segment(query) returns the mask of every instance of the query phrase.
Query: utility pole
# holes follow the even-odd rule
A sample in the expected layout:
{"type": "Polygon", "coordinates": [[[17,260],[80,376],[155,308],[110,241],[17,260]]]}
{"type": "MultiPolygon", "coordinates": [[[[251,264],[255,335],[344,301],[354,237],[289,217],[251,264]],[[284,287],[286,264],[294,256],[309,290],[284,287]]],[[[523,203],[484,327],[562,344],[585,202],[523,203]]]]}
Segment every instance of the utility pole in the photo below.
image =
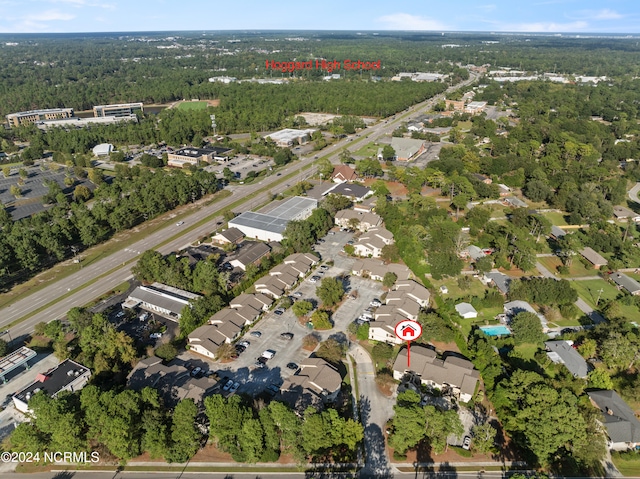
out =
{"type": "Polygon", "coordinates": [[[596,305],[597,307],[602,293],[604,291],[602,287],[598,292],[599,292],[598,297],[596,303],[596,305]]]}

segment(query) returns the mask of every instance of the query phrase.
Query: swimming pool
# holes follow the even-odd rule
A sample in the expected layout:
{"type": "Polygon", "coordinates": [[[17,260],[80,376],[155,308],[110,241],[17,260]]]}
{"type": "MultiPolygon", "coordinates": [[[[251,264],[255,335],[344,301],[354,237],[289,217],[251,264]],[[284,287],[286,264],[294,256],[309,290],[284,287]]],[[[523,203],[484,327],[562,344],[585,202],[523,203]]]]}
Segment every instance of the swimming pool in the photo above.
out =
{"type": "Polygon", "coordinates": [[[510,335],[511,331],[506,326],[502,325],[494,325],[490,326],[481,326],[480,329],[486,334],[490,336],[503,336],[510,335]]]}

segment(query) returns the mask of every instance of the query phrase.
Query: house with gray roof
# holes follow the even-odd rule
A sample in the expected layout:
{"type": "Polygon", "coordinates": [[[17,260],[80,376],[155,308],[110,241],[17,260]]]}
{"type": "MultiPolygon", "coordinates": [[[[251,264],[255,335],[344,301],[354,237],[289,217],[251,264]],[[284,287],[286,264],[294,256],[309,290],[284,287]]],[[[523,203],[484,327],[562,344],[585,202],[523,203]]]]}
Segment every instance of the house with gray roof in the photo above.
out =
{"type": "Polygon", "coordinates": [[[323,193],[323,196],[330,194],[342,195],[351,199],[355,202],[360,202],[373,193],[371,189],[365,186],[355,183],[351,183],[343,182],[333,186],[323,193]]]}
{"type": "Polygon", "coordinates": [[[399,280],[395,281],[394,290],[387,295],[386,301],[389,302],[389,296],[392,293],[400,292],[410,299],[418,303],[421,307],[425,308],[429,305],[430,297],[430,291],[422,285],[413,280],[399,280]]]}
{"type": "Polygon", "coordinates": [[[470,245],[462,251],[461,256],[464,258],[470,258],[475,261],[479,260],[485,256],[485,254],[483,250],[477,246],[473,245],[470,245]]]}
{"type": "Polygon", "coordinates": [[[424,140],[405,138],[392,137],[391,141],[391,145],[395,152],[395,160],[405,162],[412,161],[425,151],[425,146],[424,140]]]}
{"type": "Polygon", "coordinates": [[[240,248],[237,253],[237,256],[229,261],[232,266],[237,267],[245,271],[248,266],[252,264],[258,265],[262,258],[266,256],[271,252],[271,248],[267,244],[260,242],[252,242],[246,241],[242,243],[240,248]]]}
{"type": "Polygon", "coordinates": [[[244,233],[237,228],[232,227],[218,233],[212,237],[212,242],[216,244],[222,245],[239,244],[245,237],[244,233]]]}
{"type": "Polygon", "coordinates": [[[138,287],[132,291],[127,299],[123,304],[123,308],[132,309],[139,307],[159,314],[174,321],[178,321],[181,316],[181,312],[184,307],[190,305],[192,301],[201,297],[200,295],[169,286],[159,283],[154,283],[150,285],[143,285],[138,287]]]}
{"type": "Polygon", "coordinates": [[[470,361],[453,355],[448,355],[443,359],[439,359],[437,353],[433,350],[420,345],[414,345],[411,349],[411,365],[409,370],[407,348],[403,348],[398,355],[393,366],[394,379],[401,380],[405,374],[409,373],[419,377],[422,384],[445,391],[449,391],[463,402],[469,402],[473,397],[479,377],[479,373],[470,361]]]}
{"type": "Polygon", "coordinates": [[[607,266],[608,262],[605,258],[590,247],[586,247],[579,252],[586,260],[592,264],[595,269],[599,269],[603,266],[607,266]]]}
{"type": "Polygon", "coordinates": [[[553,225],[551,228],[550,236],[554,239],[557,240],[563,237],[567,234],[563,229],[557,226],[553,225]]]}
{"type": "Polygon", "coordinates": [[[406,280],[411,277],[411,271],[407,266],[395,263],[385,264],[379,260],[371,258],[365,258],[361,259],[357,259],[352,266],[352,274],[362,277],[368,276],[373,280],[382,281],[386,273],[391,272],[397,275],[397,281],[406,280]]]}
{"type": "Polygon", "coordinates": [[[561,341],[549,341],[545,342],[547,353],[547,355],[551,361],[557,364],[564,364],[574,377],[581,378],[586,378],[589,371],[589,365],[581,355],[574,349],[572,341],[561,341]]]}
{"type": "Polygon", "coordinates": [[[640,447],[640,424],[633,411],[615,391],[609,390],[600,390],[596,391],[587,392],[592,404],[596,407],[601,410],[602,414],[600,421],[606,429],[609,440],[608,447],[612,450],[626,450],[640,447]]]}
{"type": "Polygon", "coordinates": [[[458,313],[462,318],[469,319],[475,318],[479,315],[477,311],[470,303],[462,302],[463,303],[455,304],[455,308],[458,313]]]}
{"type": "Polygon", "coordinates": [[[508,276],[496,270],[494,270],[485,274],[484,277],[485,281],[494,285],[503,295],[507,295],[509,293],[510,285],[512,279],[508,276]]]}
{"type": "Polygon", "coordinates": [[[503,199],[503,203],[505,206],[516,207],[516,208],[523,207],[528,207],[527,203],[517,197],[511,196],[503,199]]]}
{"type": "Polygon", "coordinates": [[[610,279],[620,288],[626,290],[629,294],[636,295],[640,295],[640,284],[639,282],[623,273],[616,272],[610,275],[610,279]]]}
{"type": "Polygon", "coordinates": [[[342,379],[341,375],[335,367],[323,359],[315,357],[309,357],[300,363],[300,368],[296,373],[285,380],[280,390],[280,399],[288,403],[301,413],[309,406],[321,407],[325,404],[335,401],[341,389],[342,379]]]}

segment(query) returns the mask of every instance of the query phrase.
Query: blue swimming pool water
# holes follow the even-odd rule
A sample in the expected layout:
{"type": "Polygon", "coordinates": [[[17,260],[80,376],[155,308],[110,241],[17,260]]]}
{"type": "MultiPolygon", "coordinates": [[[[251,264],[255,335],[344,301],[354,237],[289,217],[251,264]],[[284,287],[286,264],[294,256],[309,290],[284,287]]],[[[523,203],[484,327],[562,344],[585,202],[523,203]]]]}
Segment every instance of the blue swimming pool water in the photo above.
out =
{"type": "Polygon", "coordinates": [[[511,331],[507,327],[503,325],[494,325],[490,326],[481,326],[480,329],[486,334],[490,336],[503,336],[510,335],[511,331]]]}

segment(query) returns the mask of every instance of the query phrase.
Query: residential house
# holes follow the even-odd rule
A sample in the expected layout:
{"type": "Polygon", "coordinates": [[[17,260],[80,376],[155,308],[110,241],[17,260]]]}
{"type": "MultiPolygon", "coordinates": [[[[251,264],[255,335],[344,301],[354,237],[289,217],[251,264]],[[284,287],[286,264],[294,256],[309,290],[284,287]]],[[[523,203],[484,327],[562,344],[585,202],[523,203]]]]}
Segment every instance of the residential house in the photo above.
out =
{"type": "Polygon", "coordinates": [[[376,204],[378,198],[374,196],[370,196],[366,198],[361,202],[353,204],[353,210],[357,212],[370,213],[374,211],[376,204]]]}
{"type": "Polygon", "coordinates": [[[477,173],[473,173],[471,176],[480,182],[488,185],[492,184],[492,179],[489,177],[485,175],[477,173]]]}
{"type": "Polygon", "coordinates": [[[573,341],[546,341],[545,344],[547,352],[547,355],[551,361],[557,364],[564,364],[573,376],[579,378],[586,378],[589,371],[589,365],[585,360],[576,350],[573,346],[573,341]]]}
{"type": "Polygon", "coordinates": [[[508,197],[504,197],[502,201],[502,205],[509,207],[514,207],[518,208],[523,207],[528,207],[527,203],[520,199],[516,197],[512,196],[508,197]]]}
{"type": "Polygon", "coordinates": [[[606,429],[609,440],[608,445],[609,449],[621,451],[640,447],[640,424],[633,411],[615,391],[610,390],[595,391],[587,392],[593,405],[602,411],[602,416],[600,420],[606,429]]]}
{"type": "Polygon", "coordinates": [[[496,270],[494,270],[485,274],[483,278],[484,282],[493,284],[503,295],[507,295],[509,293],[510,285],[512,279],[508,276],[496,270]]]}
{"type": "Polygon", "coordinates": [[[382,254],[382,250],[386,245],[390,245],[394,243],[393,234],[384,228],[381,227],[371,229],[360,237],[358,241],[354,246],[354,250],[355,254],[361,256],[379,258],[382,254]]]}
{"type": "Polygon", "coordinates": [[[331,180],[336,183],[352,182],[356,180],[358,177],[354,169],[347,165],[336,165],[331,176],[331,180]]]}
{"type": "Polygon", "coordinates": [[[609,263],[605,258],[590,247],[586,247],[579,252],[586,260],[592,264],[595,269],[599,269],[604,266],[605,266],[609,263]]]}
{"type": "Polygon", "coordinates": [[[503,184],[498,184],[499,191],[499,195],[501,198],[508,197],[511,193],[512,192],[511,188],[503,184]]]}
{"type": "Polygon", "coordinates": [[[455,305],[455,309],[462,318],[469,319],[477,318],[478,314],[477,310],[469,303],[463,302],[455,305]]]}
{"type": "Polygon", "coordinates": [[[547,333],[548,329],[547,318],[546,320],[545,316],[535,311],[535,310],[530,304],[525,301],[519,300],[508,302],[503,305],[504,312],[510,320],[516,315],[522,312],[528,312],[534,314],[539,318],[542,328],[543,332],[547,333]]]}
{"type": "Polygon", "coordinates": [[[553,225],[551,228],[550,237],[555,240],[558,240],[564,237],[568,233],[561,228],[557,226],[553,225]]]}
{"type": "Polygon", "coordinates": [[[372,194],[372,190],[362,185],[355,183],[350,183],[342,182],[344,183],[339,183],[329,189],[323,193],[323,197],[329,194],[341,195],[349,198],[355,202],[360,202],[372,194]]]}
{"type": "Polygon", "coordinates": [[[629,220],[633,220],[635,222],[640,222],[640,216],[630,209],[622,206],[613,206],[613,214],[616,219],[621,220],[625,219],[629,220]]]}
{"type": "Polygon", "coordinates": [[[267,244],[260,242],[254,242],[244,241],[240,246],[235,257],[229,261],[232,266],[237,267],[245,271],[250,264],[258,265],[263,257],[267,256],[271,252],[271,248],[267,244]]]}
{"type": "Polygon", "coordinates": [[[479,377],[479,373],[470,361],[451,355],[446,356],[445,359],[438,359],[436,352],[424,346],[414,345],[411,349],[411,370],[408,366],[408,353],[407,348],[403,348],[398,355],[393,366],[394,379],[401,380],[407,373],[420,378],[422,384],[450,393],[457,397],[463,402],[469,402],[473,397],[479,377]]]}
{"type": "Polygon", "coordinates": [[[273,303],[273,299],[263,294],[259,293],[250,294],[246,293],[242,293],[230,301],[229,306],[234,309],[238,309],[246,307],[249,307],[259,311],[268,311],[270,307],[273,303]]]}
{"type": "Polygon", "coordinates": [[[368,213],[356,211],[352,209],[347,209],[336,212],[335,219],[335,225],[346,228],[351,228],[353,223],[357,223],[357,229],[362,232],[365,232],[382,224],[382,218],[378,215],[374,213],[368,213]]]}
{"type": "Polygon", "coordinates": [[[301,413],[309,406],[313,406],[320,407],[324,404],[334,402],[337,398],[341,388],[342,382],[342,378],[338,370],[333,366],[323,359],[315,357],[309,357],[300,363],[300,368],[294,375],[290,376],[286,379],[281,387],[280,392],[282,399],[301,413]]]}
{"type": "Polygon", "coordinates": [[[392,293],[402,293],[405,297],[414,301],[424,308],[428,307],[430,298],[430,291],[422,285],[413,280],[398,280],[394,286],[394,291],[387,294],[386,301],[388,304],[390,299],[390,295],[392,299],[393,297],[392,293]]]}
{"type": "Polygon", "coordinates": [[[484,250],[474,245],[470,245],[464,249],[460,254],[461,258],[471,258],[474,262],[486,256],[484,250]]]}
{"type": "Polygon", "coordinates": [[[411,272],[408,267],[396,263],[384,264],[382,261],[370,258],[366,258],[362,259],[357,259],[352,266],[352,274],[361,277],[365,277],[367,276],[373,280],[382,281],[386,272],[391,272],[395,274],[397,278],[397,281],[408,280],[411,276],[411,272]]]}
{"type": "Polygon", "coordinates": [[[176,362],[165,366],[160,358],[153,356],[140,361],[127,377],[127,387],[140,392],[144,387],[151,387],[157,390],[165,405],[172,408],[176,406],[179,401],[186,399],[193,399],[197,405],[208,395],[212,393],[217,384],[217,380],[209,376],[198,378],[191,377],[189,370],[183,365],[176,362]]]}
{"type": "Polygon", "coordinates": [[[235,244],[235,245],[240,244],[243,240],[245,236],[240,230],[234,227],[232,227],[218,233],[212,237],[212,242],[215,244],[221,245],[223,246],[235,244]]]}
{"type": "Polygon", "coordinates": [[[257,293],[262,293],[275,299],[279,299],[281,297],[285,295],[286,288],[283,282],[279,280],[277,276],[266,276],[257,280],[254,284],[254,288],[257,293]]]}
{"type": "Polygon", "coordinates": [[[216,325],[206,324],[201,326],[188,335],[188,339],[189,351],[205,356],[212,359],[215,359],[219,348],[223,344],[229,342],[227,337],[220,333],[216,325]]]}
{"type": "MultiPolygon", "coordinates": [[[[384,342],[390,344],[394,344],[398,345],[404,342],[395,335],[395,328],[398,323],[406,319],[399,311],[393,308],[389,308],[383,311],[384,314],[379,314],[375,320],[369,322],[369,340],[384,342]]],[[[385,306],[381,306],[376,313],[381,309],[386,307],[385,306]]]]}
{"type": "Polygon", "coordinates": [[[623,273],[616,272],[610,275],[610,279],[620,288],[626,290],[629,294],[634,295],[640,295],[640,284],[639,282],[623,273]]]}
{"type": "Polygon", "coordinates": [[[396,301],[392,299],[391,301],[377,308],[377,309],[374,313],[374,319],[376,320],[390,316],[395,317],[399,315],[405,319],[417,320],[420,311],[420,307],[415,301],[407,301],[406,298],[404,300],[396,301]]]}

